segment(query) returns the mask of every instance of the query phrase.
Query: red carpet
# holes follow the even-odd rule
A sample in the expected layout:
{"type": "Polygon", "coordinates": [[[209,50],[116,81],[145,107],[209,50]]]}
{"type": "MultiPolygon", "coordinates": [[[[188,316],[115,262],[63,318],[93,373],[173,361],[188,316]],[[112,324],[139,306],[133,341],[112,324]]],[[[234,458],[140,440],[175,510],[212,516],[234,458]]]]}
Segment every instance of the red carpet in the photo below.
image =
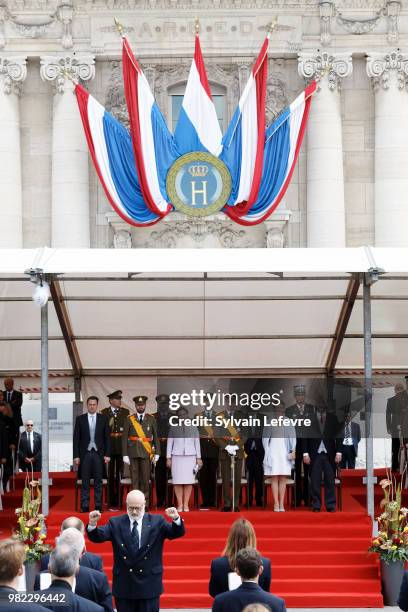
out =
{"type": "MultiPolygon", "coordinates": [[[[366,553],[370,541],[371,527],[361,502],[365,503],[364,490],[361,483],[361,474],[344,473],[343,488],[343,511],[332,514],[310,512],[305,509],[280,513],[263,510],[244,511],[240,514],[192,511],[184,514],[187,532],[184,538],[165,544],[164,565],[165,592],[161,601],[162,607],[188,608],[211,607],[212,600],[208,595],[208,585],[210,560],[221,553],[230,524],[240,516],[244,516],[253,522],[257,534],[259,551],[272,560],[272,592],[285,598],[287,607],[329,608],[334,607],[383,607],[376,557],[366,553]]],[[[53,542],[62,519],[73,512],[74,502],[72,474],[54,474],[51,502],[52,510],[47,522],[49,542],[53,542]]],[[[14,521],[13,509],[20,504],[21,494],[20,490],[3,497],[5,509],[0,515],[0,530],[5,537],[14,521]]],[[[110,580],[112,571],[111,544],[97,545],[87,543],[88,549],[101,555],[110,580]]],[[[105,512],[102,521],[107,521],[112,514],[105,512]]]]}

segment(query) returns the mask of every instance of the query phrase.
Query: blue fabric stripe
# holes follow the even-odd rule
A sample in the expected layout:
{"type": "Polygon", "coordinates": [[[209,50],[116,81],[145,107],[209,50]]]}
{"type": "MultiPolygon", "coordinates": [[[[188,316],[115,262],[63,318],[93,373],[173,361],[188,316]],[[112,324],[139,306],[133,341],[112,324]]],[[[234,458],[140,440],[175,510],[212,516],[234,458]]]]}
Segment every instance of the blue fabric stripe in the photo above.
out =
{"type": "Polygon", "coordinates": [[[109,159],[110,171],[119,197],[127,215],[132,219],[138,223],[146,223],[157,220],[158,216],[151,212],[147,207],[142,196],[138,180],[131,139],[129,132],[110,114],[105,112],[103,122],[104,133],[109,159]]]}
{"type": "Polygon", "coordinates": [[[182,105],[180,112],[174,135],[175,142],[180,155],[196,151],[203,151],[207,152],[207,150],[202,144],[199,138],[196,130],[189,118],[182,105]]]}
{"type": "Polygon", "coordinates": [[[166,190],[166,180],[167,174],[171,166],[180,155],[177,145],[164,120],[163,115],[155,102],[152,107],[151,116],[155,155],[157,172],[159,181],[159,185],[162,196],[169,202],[169,199],[166,190]]]}
{"type": "Polygon", "coordinates": [[[222,141],[223,146],[220,158],[227,166],[231,175],[232,181],[232,188],[230,196],[226,205],[233,205],[237,198],[239,190],[241,174],[242,152],[242,136],[240,114],[240,108],[238,106],[235,112],[222,141]]]}
{"type": "Polygon", "coordinates": [[[248,220],[254,215],[262,213],[266,213],[271,204],[273,204],[279,193],[283,185],[287,170],[290,151],[290,122],[287,120],[290,114],[290,109],[288,108],[266,129],[266,143],[264,151],[264,157],[262,178],[259,192],[257,200],[245,216],[248,220]]]}

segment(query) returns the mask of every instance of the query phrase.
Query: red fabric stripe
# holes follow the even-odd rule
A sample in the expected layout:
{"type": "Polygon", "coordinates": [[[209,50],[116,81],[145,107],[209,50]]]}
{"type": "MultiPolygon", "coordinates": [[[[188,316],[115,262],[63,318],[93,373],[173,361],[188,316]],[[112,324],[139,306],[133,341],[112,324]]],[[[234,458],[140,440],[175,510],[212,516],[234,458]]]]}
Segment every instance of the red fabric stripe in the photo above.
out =
{"type": "Polygon", "coordinates": [[[229,211],[234,209],[231,207],[225,207],[223,210],[228,216],[241,225],[250,226],[256,225],[261,223],[267,219],[272,214],[279,204],[284,196],[291,180],[296,164],[304,136],[306,126],[313,94],[316,89],[316,83],[314,80],[305,90],[305,107],[300,129],[297,141],[294,159],[290,170],[285,182],[272,207],[260,218],[254,221],[241,219],[243,218],[233,217],[229,211]]]}
{"type": "MultiPolygon", "coordinates": [[[[150,191],[146,175],[142,148],[138,104],[139,95],[138,90],[138,76],[141,71],[140,67],[132,52],[127,39],[123,39],[122,52],[123,75],[125,96],[128,109],[131,129],[130,130],[133,146],[136,168],[142,194],[147,207],[154,213],[162,218],[165,214],[157,206],[154,201],[150,191]]],[[[167,212],[171,210],[170,204],[167,212]]]]}
{"type": "Polygon", "coordinates": [[[266,87],[268,71],[267,51],[270,39],[266,38],[253,68],[253,74],[255,79],[257,102],[257,128],[258,134],[256,158],[253,179],[250,194],[247,201],[239,202],[233,207],[229,207],[228,214],[231,218],[237,221],[241,217],[247,213],[256,201],[258,196],[262,175],[264,154],[265,136],[265,114],[266,92],[266,87]]]}
{"type": "Polygon", "coordinates": [[[103,178],[96,156],[94,144],[89,124],[88,115],[88,106],[89,92],[80,85],[78,83],[75,87],[75,91],[86,138],[93,163],[108,200],[115,211],[125,222],[137,227],[145,227],[156,224],[161,218],[161,217],[154,221],[147,223],[138,223],[127,216],[118,208],[107,187],[103,178]]]}
{"type": "Polygon", "coordinates": [[[210,99],[212,98],[210,87],[208,80],[201,49],[200,41],[198,35],[196,35],[195,44],[195,48],[194,59],[200,79],[201,84],[210,99]]]}

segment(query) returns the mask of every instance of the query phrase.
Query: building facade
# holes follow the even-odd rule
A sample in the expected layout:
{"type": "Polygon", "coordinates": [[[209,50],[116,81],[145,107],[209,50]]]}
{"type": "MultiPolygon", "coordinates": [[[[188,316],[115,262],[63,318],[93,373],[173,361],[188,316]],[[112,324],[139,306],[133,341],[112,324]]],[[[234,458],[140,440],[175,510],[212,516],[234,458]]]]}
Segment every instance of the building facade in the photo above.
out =
{"type": "Polygon", "coordinates": [[[0,0],[0,247],[96,247],[100,248],[163,247],[310,247],[375,245],[380,246],[408,246],[408,87],[408,0],[69,0],[0,0]],[[226,129],[272,16],[279,18],[270,43],[267,91],[267,118],[270,122],[315,77],[318,82],[318,93],[314,96],[306,135],[292,180],[282,203],[265,223],[249,228],[235,224],[221,213],[201,220],[174,213],[150,228],[133,228],[123,222],[111,209],[90,160],[70,76],[80,79],[99,102],[126,124],[128,120],[123,91],[120,56],[121,42],[114,24],[114,16],[122,23],[171,130],[176,122],[194,50],[194,21],[200,17],[202,48],[221,126],[226,129]]]}

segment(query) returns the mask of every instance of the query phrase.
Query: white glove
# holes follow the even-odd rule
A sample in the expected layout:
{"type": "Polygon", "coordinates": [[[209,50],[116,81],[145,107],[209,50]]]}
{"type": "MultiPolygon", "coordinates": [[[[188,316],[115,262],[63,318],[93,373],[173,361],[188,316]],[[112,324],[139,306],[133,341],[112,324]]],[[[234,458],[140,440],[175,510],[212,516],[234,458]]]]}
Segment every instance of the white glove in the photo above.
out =
{"type": "Polygon", "coordinates": [[[160,455],[156,455],[158,454],[154,455],[153,462],[155,466],[158,461],[160,457],[160,455]]]}
{"type": "Polygon", "coordinates": [[[123,456],[123,463],[128,464],[126,465],[130,465],[130,460],[128,456],[123,456]]]}
{"type": "Polygon", "coordinates": [[[236,450],[239,448],[235,445],[227,445],[225,448],[226,452],[230,455],[235,456],[236,452],[236,450]]]}

